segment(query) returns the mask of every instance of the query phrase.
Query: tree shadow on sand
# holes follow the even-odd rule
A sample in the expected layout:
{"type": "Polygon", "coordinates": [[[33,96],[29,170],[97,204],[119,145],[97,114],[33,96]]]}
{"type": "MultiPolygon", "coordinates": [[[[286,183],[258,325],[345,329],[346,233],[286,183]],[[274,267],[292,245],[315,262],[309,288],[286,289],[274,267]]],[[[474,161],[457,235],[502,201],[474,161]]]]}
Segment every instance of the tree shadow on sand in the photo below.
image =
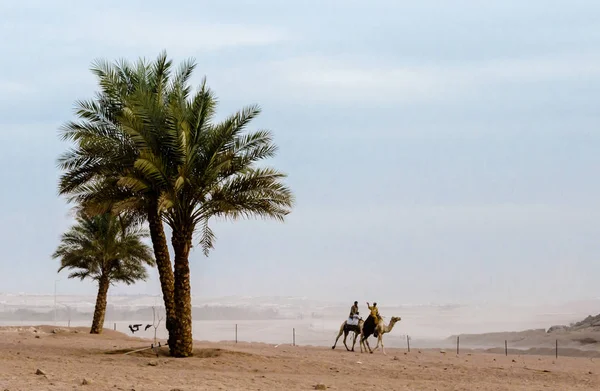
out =
{"type": "MultiPolygon", "coordinates": [[[[169,353],[168,346],[162,346],[158,348],[149,348],[145,350],[137,351],[140,347],[127,348],[123,349],[116,349],[103,352],[104,354],[111,355],[116,355],[129,353],[128,356],[141,357],[171,357],[169,353]]],[[[193,357],[198,358],[213,358],[225,355],[232,356],[242,356],[249,357],[254,355],[248,353],[215,348],[195,348],[193,351],[193,357]]]]}

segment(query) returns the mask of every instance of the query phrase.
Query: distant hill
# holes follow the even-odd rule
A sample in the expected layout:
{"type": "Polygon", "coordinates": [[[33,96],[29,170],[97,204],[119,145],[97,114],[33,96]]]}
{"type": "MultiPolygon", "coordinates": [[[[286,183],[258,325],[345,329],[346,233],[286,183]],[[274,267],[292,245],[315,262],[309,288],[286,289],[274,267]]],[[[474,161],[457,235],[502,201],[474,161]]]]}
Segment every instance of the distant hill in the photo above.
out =
{"type": "MultiPolygon", "coordinates": [[[[600,314],[593,316],[589,316],[581,321],[568,325],[554,325],[547,329],[536,329],[513,332],[500,332],[477,334],[460,334],[460,345],[467,348],[484,349],[491,351],[504,350],[505,340],[510,349],[517,349],[523,351],[529,349],[534,353],[547,350],[548,354],[552,353],[557,342],[560,349],[581,351],[600,355],[600,314]]],[[[446,339],[446,343],[456,343],[457,334],[446,339]]]]}
{"type": "Polygon", "coordinates": [[[549,333],[572,332],[577,331],[581,331],[600,332],[600,314],[594,316],[590,315],[583,320],[575,323],[571,323],[569,326],[563,325],[555,325],[550,327],[547,332],[549,333]]]}
{"type": "MultiPolygon", "coordinates": [[[[258,320],[275,319],[280,318],[278,310],[271,308],[255,308],[227,306],[204,306],[192,308],[194,320],[258,320]]],[[[119,308],[109,305],[106,312],[106,319],[112,321],[153,320],[153,312],[151,307],[119,308]]],[[[0,321],[33,321],[37,322],[50,321],[54,319],[55,314],[53,310],[45,311],[33,310],[25,308],[18,308],[18,309],[0,312],[0,321]]],[[[81,310],[60,307],[56,311],[56,319],[64,321],[69,319],[75,321],[89,320],[93,315],[93,309],[81,310]]],[[[165,311],[160,308],[159,311],[165,311]]]]}

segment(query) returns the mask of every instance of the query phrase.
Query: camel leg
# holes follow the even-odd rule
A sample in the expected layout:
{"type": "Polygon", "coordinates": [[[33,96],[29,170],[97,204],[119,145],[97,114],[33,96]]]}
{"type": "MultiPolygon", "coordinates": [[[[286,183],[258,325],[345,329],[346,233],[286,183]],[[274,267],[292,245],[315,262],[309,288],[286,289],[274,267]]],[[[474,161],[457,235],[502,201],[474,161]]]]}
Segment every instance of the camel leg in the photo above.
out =
{"type": "Polygon", "coordinates": [[[363,331],[361,330],[360,334],[360,338],[361,354],[363,351],[363,346],[366,353],[368,347],[369,352],[371,350],[368,341],[368,337],[371,335],[365,335],[363,331]]]}
{"type": "Polygon", "coordinates": [[[354,349],[356,341],[358,335],[355,331],[353,337],[353,342],[351,351],[354,352],[354,349]]]}
{"type": "MultiPolygon", "coordinates": [[[[362,354],[363,352],[364,341],[363,337],[364,339],[362,332],[359,338],[359,344],[361,352],[362,354]]],[[[366,346],[365,349],[366,351],[366,346]]]]}
{"type": "Polygon", "coordinates": [[[335,348],[339,339],[343,333],[343,326],[342,326],[339,331],[339,333],[336,338],[334,345],[333,344],[332,349],[336,349],[335,348]]]}
{"type": "Polygon", "coordinates": [[[379,333],[377,337],[377,342],[376,347],[372,350],[375,351],[379,348],[381,337],[379,333]]]}
{"type": "MultiPolygon", "coordinates": [[[[369,343],[367,338],[365,338],[364,341],[366,345],[366,348],[368,348],[369,351],[372,355],[373,351],[374,350],[371,350],[369,343]]],[[[364,350],[366,351],[366,349],[364,350]]]]}
{"type": "Polygon", "coordinates": [[[346,342],[347,338],[349,332],[345,330],[344,331],[344,337],[343,341],[345,348],[346,346],[347,351],[351,350],[348,347],[346,342]]]}
{"type": "Polygon", "coordinates": [[[381,343],[382,349],[383,349],[382,334],[378,334],[377,342],[376,346],[373,350],[373,352],[376,351],[379,347],[381,343]]]}

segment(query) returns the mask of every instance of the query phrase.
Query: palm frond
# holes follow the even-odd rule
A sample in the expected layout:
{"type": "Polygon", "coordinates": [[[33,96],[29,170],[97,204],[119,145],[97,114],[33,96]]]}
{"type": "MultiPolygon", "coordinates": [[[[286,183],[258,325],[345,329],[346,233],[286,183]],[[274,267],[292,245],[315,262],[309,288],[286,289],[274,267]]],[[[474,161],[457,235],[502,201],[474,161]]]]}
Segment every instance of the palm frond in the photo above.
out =
{"type": "Polygon", "coordinates": [[[232,177],[213,189],[210,193],[211,197],[202,208],[197,209],[197,216],[207,215],[212,216],[221,216],[232,219],[257,217],[266,218],[272,218],[282,221],[289,214],[294,203],[294,197],[290,189],[281,182],[285,175],[273,169],[267,168],[258,168],[241,175],[232,177]]]}
{"type": "MultiPolygon", "coordinates": [[[[136,216],[138,223],[149,205],[157,205],[160,216],[175,231],[184,230],[187,234],[197,229],[204,253],[208,254],[216,239],[208,224],[213,216],[232,219],[256,217],[283,220],[290,212],[295,200],[292,192],[284,183],[286,175],[274,169],[257,167],[265,160],[274,156],[277,152],[272,133],[266,130],[248,131],[248,126],[262,112],[258,105],[249,105],[216,123],[215,118],[218,100],[204,78],[194,92],[189,82],[197,64],[191,58],[174,67],[164,50],[152,61],[139,60],[134,64],[124,60],[111,63],[98,59],[90,68],[97,79],[100,90],[93,99],[75,102],[77,120],[66,123],[61,129],[61,138],[75,145],[58,158],[57,163],[62,172],[59,183],[59,193],[68,196],[70,201],[78,203],[88,213],[136,216]]],[[[128,253],[120,245],[128,242],[128,234],[124,232],[108,248],[113,255],[110,262],[114,278],[129,284],[131,276],[144,277],[143,271],[128,263],[130,259],[148,260],[142,248],[137,248],[130,243],[128,253]]],[[[113,234],[115,226],[107,226],[105,232],[113,234]]],[[[64,250],[72,249],[67,237],[64,250]]],[[[134,238],[145,234],[135,231],[134,238]]]]}
{"type": "Polygon", "coordinates": [[[90,272],[88,271],[77,271],[69,274],[68,277],[69,279],[73,279],[78,278],[82,281],[88,278],[90,278],[90,272]]]}
{"type": "Polygon", "coordinates": [[[200,223],[200,239],[199,241],[202,249],[205,256],[208,256],[210,250],[214,248],[214,242],[216,238],[213,231],[209,226],[209,217],[202,219],[200,223]]]}
{"type": "Polygon", "coordinates": [[[140,226],[136,215],[131,213],[127,214],[115,215],[109,212],[99,215],[91,215],[83,208],[79,208],[75,224],[61,237],[61,243],[53,254],[53,258],[60,259],[61,265],[58,271],[68,269],[72,271],[68,278],[92,279],[97,280],[104,276],[113,281],[122,281],[129,283],[147,276],[144,265],[154,266],[151,249],[141,240],[149,234],[140,226]]]}

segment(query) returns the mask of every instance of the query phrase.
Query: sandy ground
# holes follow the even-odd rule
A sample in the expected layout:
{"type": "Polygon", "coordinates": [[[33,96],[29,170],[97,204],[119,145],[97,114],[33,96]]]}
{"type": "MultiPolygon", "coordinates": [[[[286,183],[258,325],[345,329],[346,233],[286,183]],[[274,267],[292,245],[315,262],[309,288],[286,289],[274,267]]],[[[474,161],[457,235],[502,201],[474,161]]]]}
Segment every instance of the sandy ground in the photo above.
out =
{"type": "Polygon", "coordinates": [[[373,355],[347,352],[343,346],[333,351],[329,348],[239,343],[196,343],[197,353],[195,357],[186,359],[173,359],[162,354],[158,357],[149,351],[124,356],[123,351],[149,346],[149,341],[110,331],[100,336],[90,336],[85,328],[60,329],[53,333],[54,327],[37,326],[33,327],[0,327],[0,390],[274,390],[300,390],[323,389],[321,385],[333,390],[587,390],[600,389],[600,359],[525,355],[521,356],[478,353],[465,351],[458,355],[450,351],[443,353],[439,350],[411,351],[387,349],[387,356],[378,351],[373,355]],[[45,374],[35,374],[39,368],[45,374]]]}

